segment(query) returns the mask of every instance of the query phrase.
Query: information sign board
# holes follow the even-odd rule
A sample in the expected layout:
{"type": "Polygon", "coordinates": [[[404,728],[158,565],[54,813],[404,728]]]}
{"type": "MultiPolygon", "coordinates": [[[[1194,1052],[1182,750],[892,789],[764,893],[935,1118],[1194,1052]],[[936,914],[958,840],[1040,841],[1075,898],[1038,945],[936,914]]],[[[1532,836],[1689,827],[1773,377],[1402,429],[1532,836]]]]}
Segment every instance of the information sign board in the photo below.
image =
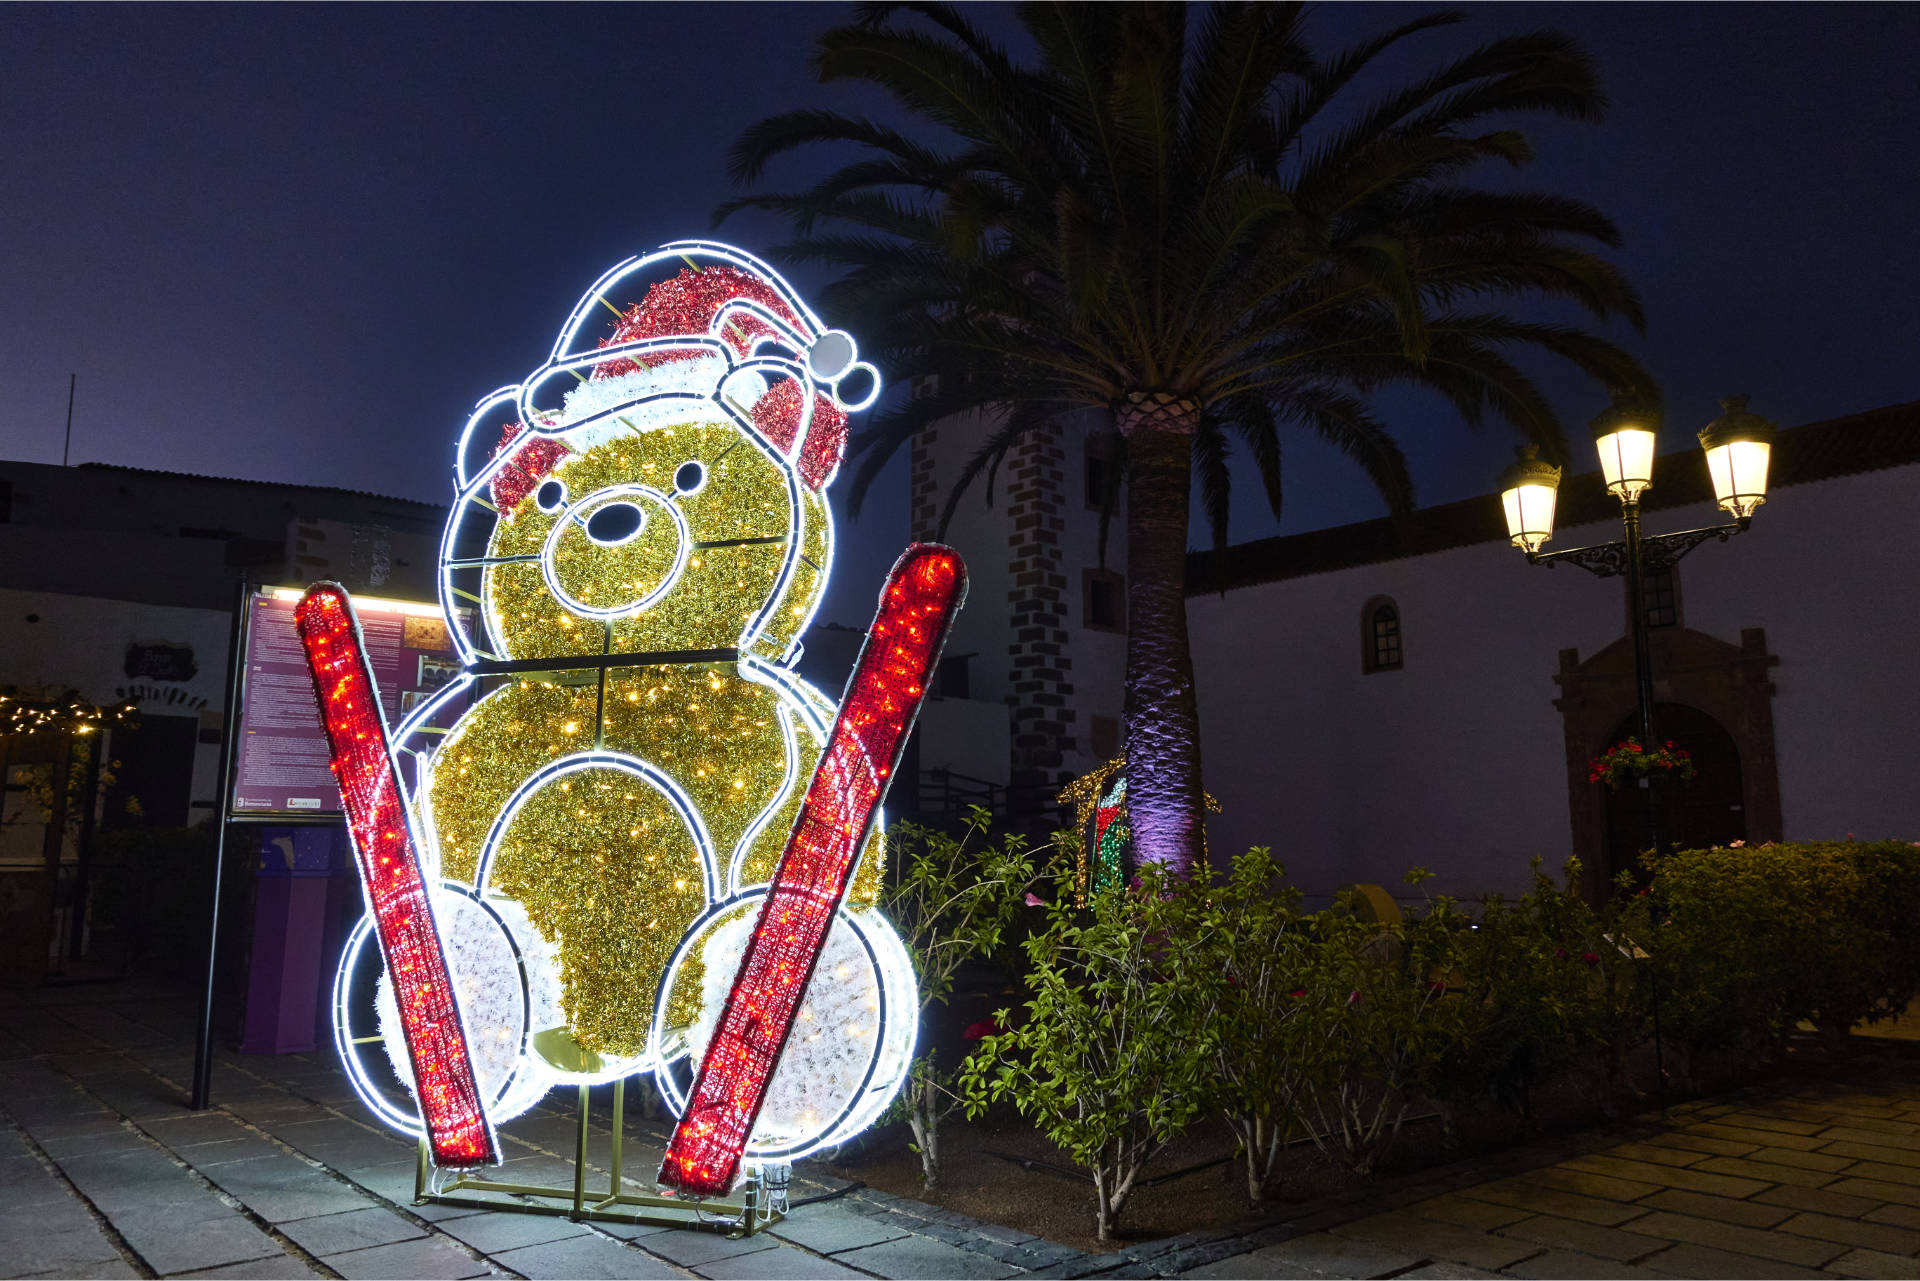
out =
{"type": "MultiPolygon", "coordinates": [[[[339,814],[342,803],[329,767],[330,755],[293,613],[302,593],[297,588],[268,588],[250,595],[231,812],[234,816],[314,816],[339,814]]],[[[458,676],[461,668],[438,605],[355,596],[354,600],[390,730],[430,694],[458,676]]]]}

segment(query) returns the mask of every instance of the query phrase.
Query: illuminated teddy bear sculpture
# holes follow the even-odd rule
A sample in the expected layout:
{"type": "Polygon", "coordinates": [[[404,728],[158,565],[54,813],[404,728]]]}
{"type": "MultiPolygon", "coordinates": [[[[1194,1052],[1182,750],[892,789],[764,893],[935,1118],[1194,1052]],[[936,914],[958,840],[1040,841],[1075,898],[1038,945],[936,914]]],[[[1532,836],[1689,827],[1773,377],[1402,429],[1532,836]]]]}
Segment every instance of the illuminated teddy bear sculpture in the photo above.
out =
{"type": "MultiPolygon", "coordinates": [[[[827,580],[834,542],[826,491],[844,451],[847,413],[871,405],[880,385],[845,333],[826,329],[770,267],[727,247],[690,241],[624,263],[599,280],[575,309],[544,366],[478,405],[459,445],[458,494],[442,545],[441,590],[465,672],[406,718],[394,736],[428,880],[439,880],[433,907],[488,1122],[520,1114],[556,1084],[603,1082],[650,1070],[675,1111],[682,1109],[835,716],[835,705],[791,670],[827,580]]],[[[871,1122],[896,1092],[911,1056],[916,1006],[911,967],[895,931],[872,906],[880,874],[878,840],[862,853],[744,1151],[750,1161],[784,1161],[847,1138],[871,1122]]],[[[350,941],[334,1000],[340,1048],[370,1105],[417,1134],[421,1119],[391,1089],[414,1078],[391,982],[370,978],[367,922],[350,941]],[[384,1040],[390,1065],[365,1049],[384,1040]]]]}

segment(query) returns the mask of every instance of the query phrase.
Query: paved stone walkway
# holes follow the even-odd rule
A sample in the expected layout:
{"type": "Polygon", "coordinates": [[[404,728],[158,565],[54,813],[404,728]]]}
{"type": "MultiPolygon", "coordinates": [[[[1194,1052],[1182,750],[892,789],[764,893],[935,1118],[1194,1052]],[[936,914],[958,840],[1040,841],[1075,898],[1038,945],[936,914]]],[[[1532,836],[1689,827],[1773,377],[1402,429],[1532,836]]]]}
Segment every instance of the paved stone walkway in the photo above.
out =
{"type": "Polygon", "coordinates": [[[1439,1172],[1442,1183],[1457,1183],[1437,1195],[1416,1185],[1402,1193],[1403,1204],[1355,1218],[1336,1209],[1323,1226],[1293,1221],[1284,1239],[1187,1269],[1182,1275],[1219,1278],[1346,1276],[1364,1277],[1692,1278],[1821,1277],[1920,1278],[1920,1080],[1904,1073],[1868,1088],[1828,1086],[1748,1093],[1732,1101],[1676,1107],[1665,1125],[1644,1127],[1636,1137],[1527,1171],[1486,1181],[1471,1181],[1475,1166],[1439,1172]]]}
{"type": "MultiPolygon", "coordinates": [[[[780,1277],[1658,1277],[1920,1277],[1920,1083],[1910,1054],[1823,1085],[1763,1090],[1675,1108],[1661,1121],[1521,1148],[1385,1182],[1266,1221],[1165,1239],[1098,1256],[800,1169],[791,1193],[801,1204],[784,1224],[750,1239],[412,1203],[413,1147],[370,1121],[327,1051],[293,1056],[219,1056],[211,1111],[187,1111],[192,1004],[110,985],[0,997],[0,1277],[780,1277]]],[[[538,1109],[506,1128],[507,1179],[552,1183],[569,1179],[575,1118],[567,1108],[538,1109]]],[[[629,1170],[650,1174],[666,1135],[660,1123],[629,1117],[629,1170]]]]}
{"type": "MultiPolygon", "coordinates": [[[[188,1111],[194,1009],[190,1001],[103,984],[0,997],[0,1277],[488,1277],[1008,1277],[1087,1257],[1077,1250],[801,1169],[790,1188],[795,1202],[816,1197],[770,1231],[740,1241],[702,1232],[571,1222],[564,1218],[412,1204],[415,1146],[374,1121],[351,1091],[330,1050],[285,1056],[217,1055],[210,1111],[188,1111]]],[[[503,1181],[568,1185],[577,1124],[571,1098],[560,1092],[503,1130],[503,1181]]],[[[628,1173],[648,1177],[658,1165],[667,1130],[634,1109],[624,1139],[628,1173]]],[[[610,1134],[594,1126],[590,1148],[604,1163],[610,1134]]]]}

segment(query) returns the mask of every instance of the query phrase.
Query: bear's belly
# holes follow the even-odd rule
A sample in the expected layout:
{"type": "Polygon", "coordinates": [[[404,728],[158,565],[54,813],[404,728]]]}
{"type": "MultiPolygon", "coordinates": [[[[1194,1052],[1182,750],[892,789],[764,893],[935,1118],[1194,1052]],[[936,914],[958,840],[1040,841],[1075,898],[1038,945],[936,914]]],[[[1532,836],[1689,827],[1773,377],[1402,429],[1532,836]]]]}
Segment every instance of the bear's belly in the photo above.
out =
{"type": "Polygon", "coordinates": [[[689,815],[673,796],[670,781],[617,764],[596,764],[591,756],[569,758],[535,790],[522,795],[506,818],[480,871],[482,891],[518,900],[542,935],[558,944],[563,1006],[574,1042],[601,1056],[632,1057],[646,1053],[656,992],[681,936],[709,902],[708,865],[689,815]]]}
{"type": "Polygon", "coordinates": [[[645,1054],[657,987],[686,927],[743,872],[769,873],[799,800],[795,777],[818,753],[775,691],[742,679],[730,666],[614,669],[601,689],[598,673],[577,684],[526,678],[496,689],[466,714],[434,755],[427,786],[428,814],[444,874],[521,902],[541,933],[558,948],[569,1029],[576,1044],[601,1056],[629,1057],[645,1054]]]}

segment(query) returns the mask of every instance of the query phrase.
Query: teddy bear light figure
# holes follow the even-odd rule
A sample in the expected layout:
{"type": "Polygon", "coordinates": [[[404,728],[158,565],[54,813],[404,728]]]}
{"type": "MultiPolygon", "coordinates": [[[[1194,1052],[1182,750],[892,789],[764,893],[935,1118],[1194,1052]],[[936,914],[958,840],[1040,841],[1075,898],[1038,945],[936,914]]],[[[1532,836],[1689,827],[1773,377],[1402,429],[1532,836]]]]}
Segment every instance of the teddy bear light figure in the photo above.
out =
{"type": "MultiPolygon", "coordinates": [[[[605,1082],[648,1071],[678,1111],[728,1004],[760,911],[836,721],[836,705],[792,670],[828,576],[834,537],[825,492],[844,452],[847,416],[877,399],[880,380],[845,333],[827,328],[769,266],[724,245],[684,241],[618,265],[586,292],[541,368],[478,404],[458,446],[457,496],[441,547],[441,598],[464,670],[395,730],[391,757],[441,950],[487,1134],[559,1084],[605,1082]]],[[[753,1119],[745,1158],[781,1162],[851,1137],[875,1118],[896,1093],[912,1054],[917,1005],[911,964],[894,929],[874,907],[882,852],[875,838],[858,856],[753,1119]]],[[[407,1021],[427,1022],[386,971],[403,968],[375,919],[381,900],[362,847],[371,911],[349,940],[334,994],[336,1041],[363,1098],[392,1125],[421,1134],[424,1105],[411,1101],[422,1053],[407,1021]]],[[[324,711],[341,697],[312,658],[324,711]]]]}

